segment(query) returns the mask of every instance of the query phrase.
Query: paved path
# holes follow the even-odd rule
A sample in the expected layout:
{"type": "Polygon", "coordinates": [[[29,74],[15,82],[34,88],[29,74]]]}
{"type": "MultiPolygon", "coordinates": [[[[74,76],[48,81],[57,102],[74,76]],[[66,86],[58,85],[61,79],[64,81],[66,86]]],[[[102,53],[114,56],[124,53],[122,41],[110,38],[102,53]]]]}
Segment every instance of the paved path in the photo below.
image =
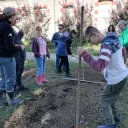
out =
{"type": "MultiPolygon", "coordinates": [[[[26,54],[27,60],[34,60],[34,57],[32,56],[34,56],[32,52],[27,52],[26,54]]],[[[72,62],[78,63],[78,59],[75,57],[69,56],[69,61],[72,62]]],[[[50,59],[52,60],[56,60],[56,56],[55,53],[50,53],[50,59]]]]}

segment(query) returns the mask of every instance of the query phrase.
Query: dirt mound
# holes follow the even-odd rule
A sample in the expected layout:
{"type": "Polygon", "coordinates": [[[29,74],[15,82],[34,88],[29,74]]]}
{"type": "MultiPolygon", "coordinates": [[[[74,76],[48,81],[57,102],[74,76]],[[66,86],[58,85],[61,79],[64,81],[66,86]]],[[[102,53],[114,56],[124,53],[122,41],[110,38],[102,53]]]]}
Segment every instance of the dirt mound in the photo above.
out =
{"type": "MultiPolygon", "coordinates": [[[[63,79],[60,83],[60,81],[53,81],[48,84],[49,88],[45,89],[43,89],[43,91],[38,97],[36,96],[22,107],[13,113],[9,120],[5,122],[4,128],[75,128],[75,123],[76,103],[76,97],[77,81],[63,81],[63,79]]],[[[99,97],[104,85],[99,84],[87,83],[81,83],[80,94],[80,128],[94,128],[98,124],[94,124],[95,120],[98,120],[95,122],[101,122],[102,119],[101,114],[101,110],[99,104],[99,97]]],[[[89,70],[88,67],[85,71],[85,75],[87,80],[99,81],[103,81],[104,83],[104,79],[103,77],[100,73],[92,72],[90,68],[89,70]]]]}

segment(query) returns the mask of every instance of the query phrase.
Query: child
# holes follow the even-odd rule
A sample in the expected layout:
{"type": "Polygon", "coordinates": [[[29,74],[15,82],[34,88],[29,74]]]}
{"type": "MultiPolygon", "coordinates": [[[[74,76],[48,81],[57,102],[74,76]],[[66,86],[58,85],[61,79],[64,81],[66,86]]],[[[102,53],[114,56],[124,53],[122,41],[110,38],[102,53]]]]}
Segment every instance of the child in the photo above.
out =
{"type": "Polygon", "coordinates": [[[115,35],[111,35],[104,37],[98,29],[92,26],[88,26],[85,32],[85,36],[88,41],[95,45],[98,45],[100,41],[101,45],[100,54],[100,56],[98,60],[95,60],[91,55],[86,52],[84,48],[80,47],[78,48],[78,52],[80,56],[82,56],[84,60],[90,67],[96,71],[100,72],[103,71],[105,79],[107,80],[107,84],[103,92],[102,92],[100,100],[103,111],[103,116],[105,121],[105,125],[96,127],[99,128],[117,128],[115,123],[120,121],[120,117],[116,107],[116,102],[121,92],[126,84],[127,80],[128,73],[128,69],[125,64],[124,62],[123,55],[122,53],[123,49],[119,40],[115,35]]]}
{"type": "Polygon", "coordinates": [[[50,57],[50,55],[48,51],[46,39],[43,37],[42,37],[41,33],[42,35],[42,29],[39,25],[38,27],[36,27],[37,36],[33,39],[32,46],[32,51],[34,54],[34,56],[36,60],[38,68],[36,79],[36,81],[37,85],[43,86],[41,85],[44,85],[40,82],[47,82],[49,81],[45,78],[46,64],[46,55],[49,59],[50,57]]]}

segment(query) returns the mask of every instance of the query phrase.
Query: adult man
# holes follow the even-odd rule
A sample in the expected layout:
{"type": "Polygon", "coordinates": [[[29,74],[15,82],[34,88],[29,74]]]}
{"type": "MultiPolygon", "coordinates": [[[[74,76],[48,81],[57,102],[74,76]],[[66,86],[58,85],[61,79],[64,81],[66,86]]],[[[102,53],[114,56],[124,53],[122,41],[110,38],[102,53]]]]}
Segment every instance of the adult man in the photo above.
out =
{"type": "Polygon", "coordinates": [[[127,38],[128,34],[127,22],[125,20],[121,20],[121,22],[120,20],[118,24],[121,31],[122,31],[119,37],[119,39],[122,45],[128,50],[128,36],[127,38]]]}
{"type": "Polygon", "coordinates": [[[15,26],[16,22],[16,13],[14,8],[8,7],[3,10],[3,14],[1,15],[0,16],[0,50],[0,73],[2,78],[0,82],[0,106],[3,105],[3,101],[2,96],[5,91],[6,91],[6,93],[8,104],[9,105],[19,104],[23,102],[22,100],[18,100],[14,99],[14,88],[16,81],[16,66],[15,57],[14,57],[16,52],[18,52],[24,49],[24,46],[22,45],[14,45],[13,42],[14,33],[12,27],[13,26],[15,26]]]}
{"type": "MultiPolygon", "coordinates": [[[[60,35],[64,32],[64,28],[63,24],[59,24],[59,29],[58,27],[59,31],[59,32],[54,33],[54,34],[51,41],[53,41],[51,42],[55,44],[55,49],[57,49],[57,46],[59,41],[60,35]]],[[[56,55],[56,70],[59,71],[58,68],[60,60],[60,56],[56,55]]]]}

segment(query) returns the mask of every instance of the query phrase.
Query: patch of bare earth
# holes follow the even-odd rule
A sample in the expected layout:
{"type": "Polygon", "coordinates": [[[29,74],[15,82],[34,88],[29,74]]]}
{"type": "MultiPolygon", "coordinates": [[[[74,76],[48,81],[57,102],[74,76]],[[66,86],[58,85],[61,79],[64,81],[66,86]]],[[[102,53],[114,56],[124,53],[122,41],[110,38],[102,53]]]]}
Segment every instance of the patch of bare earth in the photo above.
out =
{"type": "MultiPolygon", "coordinates": [[[[41,93],[38,97],[36,96],[33,97],[33,100],[31,100],[27,103],[26,103],[22,109],[23,110],[20,109],[13,113],[9,120],[5,122],[4,128],[75,128],[75,122],[76,102],[76,97],[77,81],[66,81],[63,80],[59,81],[53,81],[49,82],[49,89],[48,89],[41,93]]],[[[81,83],[80,88],[80,128],[93,128],[94,122],[97,121],[97,122],[102,121],[101,113],[101,109],[99,103],[99,98],[104,85],[99,84],[87,83],[81,83]]],[[[103,77],[102,74],[94,72],[89,68],[85,68],[85,76],[86,80],[105,82],[103,77]]],[[[77,74],[77,71],[74,73],[77,74]]]]}

